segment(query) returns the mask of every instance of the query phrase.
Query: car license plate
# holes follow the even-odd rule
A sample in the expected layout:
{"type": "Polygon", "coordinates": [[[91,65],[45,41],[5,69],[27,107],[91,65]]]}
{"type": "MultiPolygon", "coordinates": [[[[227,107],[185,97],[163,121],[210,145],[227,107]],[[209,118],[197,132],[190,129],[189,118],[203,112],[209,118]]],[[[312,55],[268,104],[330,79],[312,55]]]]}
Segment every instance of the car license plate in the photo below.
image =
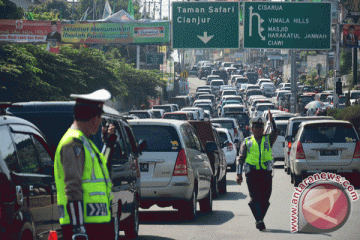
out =
{"type": "Polygon", "coordinates": [[[334,156],[338,155],[338,150],[320,150],[320,156],[334,156]]]}
{"type": "Polygon", "coordinates": [[[140,171],[143,172],[148,172],[149,170],[149,164],[147,163],[140,163],[140,171]]]}

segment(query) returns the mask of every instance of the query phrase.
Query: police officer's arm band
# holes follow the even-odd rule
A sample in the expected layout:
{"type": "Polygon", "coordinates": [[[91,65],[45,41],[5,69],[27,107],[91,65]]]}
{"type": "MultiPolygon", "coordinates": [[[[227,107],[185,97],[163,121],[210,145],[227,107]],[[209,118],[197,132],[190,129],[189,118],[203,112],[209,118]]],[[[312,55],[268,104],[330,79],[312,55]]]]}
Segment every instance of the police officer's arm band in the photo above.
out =
{"type": "Polygon", "coordinates": [[[70,201],[68,205],[69,205],[69,213],[72,223],[73,226],[80,225],[80,226],[84,225],[84,217],[83,212],[84,214],[83,207],[83,202],[81,201],[70,201]]]}
{"type": "Polygon", "coordinates": [[[243,170],[243,163],[239,164],[237,166],[237,175],[241,175],[243,170]]]}

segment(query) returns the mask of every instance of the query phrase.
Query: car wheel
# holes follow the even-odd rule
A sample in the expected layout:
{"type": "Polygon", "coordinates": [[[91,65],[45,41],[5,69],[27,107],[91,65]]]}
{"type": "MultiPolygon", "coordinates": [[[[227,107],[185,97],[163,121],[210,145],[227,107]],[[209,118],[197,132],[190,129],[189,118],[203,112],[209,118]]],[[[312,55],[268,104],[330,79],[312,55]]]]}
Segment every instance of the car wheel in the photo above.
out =
{"type": "Polygon", "coordinates": [[[297,175],[293,174],[294,178],[294,187],[296,187],[301,183],[303,179],[302,175],[297,175]]]}
{"type": "Polygon", "coordinates": [[[213,199],[212,198],[212,190],[210,186],[208,195],[204,200],[203,198],[200,202],[200,211],[203,213],[207,213],[212,212],[212,203],[213,199]]]}
{"type": "Polygon", "coordinates": [[[184,204],[181,208],[179,208],[180,213],[184,215],[182,216],[187,220],[193,220],[196,218],[197,210],[197,201],[196,188],[194,188],[191,199],[184,204]]]}
{"type": "Polygon", "coordinates": [[[15,238],[21,240],[32,240],[36,239],[34,235],[34,234],[31,229],[33,229],[32,226],[32,224],[28,222],[26,222],[22,227],[18,233],[16,234],[15,238]]]}
{"type": "Polygon", "coordinates": [[[226,194],[227,192],[227,187],[226,182],[227,184],[226,173],[223,178],[219,183],[219,193],[222,194],[226,194]]]}
{"type": "Polygon", "coordinates": [[[218,181],[217,176],[214,176],[213,180],[212,181],[212,187],[213,199],[217,199],[219,195],[219,185],[218,181]]]}
{"type": "Polygon", "coordinates": [[[138,237],[139,225],[139,205],[136,198],[134,198],[134,202],[133,211],[131,215],[126,221],[126,226],[124,230],[126,238],[133,239],[137,238],[138,237]]]}

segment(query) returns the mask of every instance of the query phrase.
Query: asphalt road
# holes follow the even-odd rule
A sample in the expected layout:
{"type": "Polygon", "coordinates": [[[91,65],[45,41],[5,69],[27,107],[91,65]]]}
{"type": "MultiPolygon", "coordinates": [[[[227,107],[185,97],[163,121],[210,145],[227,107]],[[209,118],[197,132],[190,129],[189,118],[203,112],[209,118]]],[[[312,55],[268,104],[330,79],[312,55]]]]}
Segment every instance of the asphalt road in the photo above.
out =
{"type": "MultiPolygon", "coordinates": [[[[270,201],[271,205],[264,220],[267,228],[267,230],[263,232],[258,231],[255,227],[255,221],[248,206],[249,198],[247,186],[245,182],[240,186],[235,182],[236,174],[233,172],[228,172],[227,177],[227,194],[221,196],[213,202],[213,212],[209,214],[198,214],[197,218],[193,221],[188,222],[182,219],[177,211],[171,207],[167,208],[161,208],[154,206],[147,210],[140,208],[140,224],[139,239],[144,240],[148,240],[152,239],[163,240],[180,239],[178,240],[193,239],[252,239],[281,240],[297,239],[302,240],[335,239],[360,240],[360,200],[352,202],[351,215],[343,227],[334,232],[322,234],[291,233],[290,212],[292,206],[291,201],[294,192],[294,188],[290,181],[290,177],[283,171],[283,162],[277,162],[275,165],[272,194],[270,201]]],[[[204,85],[205,80],[199,80],[194,78],[190,78],[190,93],[194,93],[197,86],[204,85]]],[[[360,196],[359,186],[357,186],[357,192],[360,196]]]]}

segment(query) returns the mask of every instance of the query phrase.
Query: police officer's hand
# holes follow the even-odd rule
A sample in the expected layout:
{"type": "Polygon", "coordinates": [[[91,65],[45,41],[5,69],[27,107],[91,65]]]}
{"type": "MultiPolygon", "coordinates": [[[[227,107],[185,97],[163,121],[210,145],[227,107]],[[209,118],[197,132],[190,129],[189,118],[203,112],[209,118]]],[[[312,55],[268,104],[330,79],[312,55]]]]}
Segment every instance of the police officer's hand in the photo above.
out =
{"type": "Polygon", "coordinates": [[[243,181],[243,178],[241,174],[238,174],[236,178],[236,179],[237,182],[240,186],[243,181]]]}

